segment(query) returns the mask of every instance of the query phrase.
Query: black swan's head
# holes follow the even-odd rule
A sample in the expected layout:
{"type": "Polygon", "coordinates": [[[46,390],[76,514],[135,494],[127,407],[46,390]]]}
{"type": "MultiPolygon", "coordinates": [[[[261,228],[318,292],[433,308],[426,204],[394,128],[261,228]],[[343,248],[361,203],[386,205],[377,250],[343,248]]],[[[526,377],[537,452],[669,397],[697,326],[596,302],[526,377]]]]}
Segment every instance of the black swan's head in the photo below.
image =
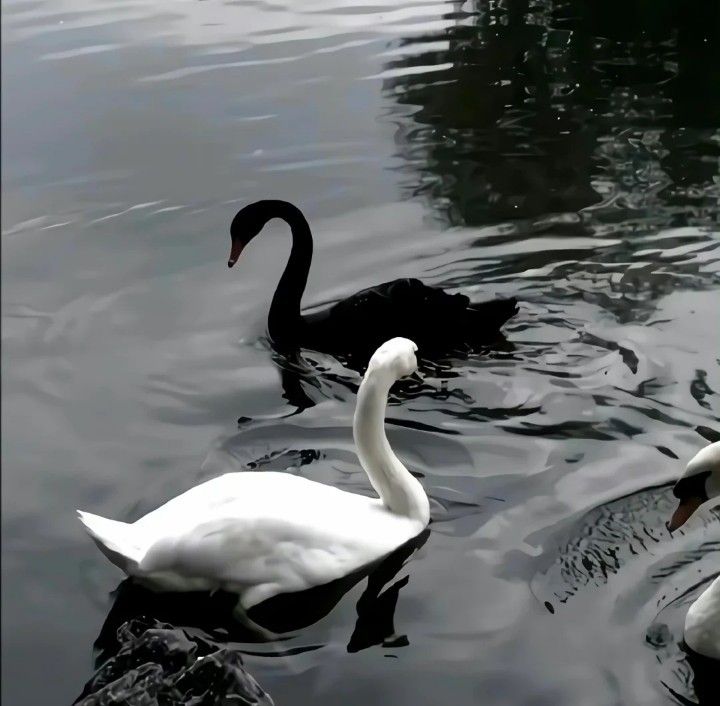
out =
{"type": "Polygon", "coordinates": [[[248,205],[241,209],[234,217],[230,227],[231,241],[231,249],[228,261],[228,267],[232,267],[239,258],[244,248],[262,229],[269,219],[264,201],[260,201],[248,205]]]}
{"type": "Polygon", "coordinates": [[[298,219],[304,219],[298,208],[288,202],[279,200],[262,200],[250,204],[241,209],[234,217],[230,227],[231,241],[231,249],[227,267],[232,267],[238,260],[244,248],[255,236],[259,234],[267,222],[274,218],[281,218],[292,224],[298,219]]]}

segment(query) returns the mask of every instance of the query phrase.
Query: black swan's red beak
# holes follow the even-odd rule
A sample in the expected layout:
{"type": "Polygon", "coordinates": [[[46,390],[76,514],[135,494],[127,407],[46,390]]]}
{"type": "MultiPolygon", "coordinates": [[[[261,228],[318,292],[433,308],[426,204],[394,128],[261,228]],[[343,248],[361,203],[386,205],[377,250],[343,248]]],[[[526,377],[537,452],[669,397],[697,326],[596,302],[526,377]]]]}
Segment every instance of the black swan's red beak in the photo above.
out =
{"type": "Polygon", "coordinates": [[[243,248],[243,244],[235,240],[232,244],[230,253],[228,261],[228,267],[232,268],[239,258],[242,252],[243,248]]]}

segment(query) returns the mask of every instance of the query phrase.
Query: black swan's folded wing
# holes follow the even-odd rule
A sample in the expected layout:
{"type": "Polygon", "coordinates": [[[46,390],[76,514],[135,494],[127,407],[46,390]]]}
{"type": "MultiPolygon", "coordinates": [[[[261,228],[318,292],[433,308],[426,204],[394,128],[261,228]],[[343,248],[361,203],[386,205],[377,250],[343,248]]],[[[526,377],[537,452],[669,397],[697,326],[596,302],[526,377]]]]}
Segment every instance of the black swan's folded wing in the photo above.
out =
{"type": "Polygon", "coordinates": [[[450,294],[438,288],[428,286],[417,279],[406,278],[384,283],[363,290],[339,302],[324,312],[305,318],[311,327],[321,324],[324,339],[334,338],[339,346],[347,346],[356,341],[365,343],[368,348],[376,347],[378,343],[396,336],[411,338],[421,347],[441,349],[451,347],[460,343],[474,343],[492,340],[496,337],[501,326],[517,312],[517,301],[512,299],[473,304],[467,296],[460,294],[450,294]]]}

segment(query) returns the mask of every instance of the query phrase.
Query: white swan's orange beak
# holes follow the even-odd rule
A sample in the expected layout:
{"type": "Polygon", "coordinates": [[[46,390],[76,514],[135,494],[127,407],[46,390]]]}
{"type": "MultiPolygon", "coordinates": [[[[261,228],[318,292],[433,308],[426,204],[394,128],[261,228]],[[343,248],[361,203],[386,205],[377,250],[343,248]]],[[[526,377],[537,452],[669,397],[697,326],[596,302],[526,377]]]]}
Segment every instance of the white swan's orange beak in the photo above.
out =
{"type": "Polygon", "coordinates": [[[239,258],[242,252],[244,245],[238,241],[234,241],[232,244],[230,253],[228,261],[228,267],[232,268],[239,258]]]}
{"type": "Polygon", "coordinates": [[[671,532],[675,531],[685,524],[697,509],[703,504],[704,500],[696,495],[691,497],[681,500],[678,506],[673,514],[671,519],[667,524],[667,529],[671,532]]]}

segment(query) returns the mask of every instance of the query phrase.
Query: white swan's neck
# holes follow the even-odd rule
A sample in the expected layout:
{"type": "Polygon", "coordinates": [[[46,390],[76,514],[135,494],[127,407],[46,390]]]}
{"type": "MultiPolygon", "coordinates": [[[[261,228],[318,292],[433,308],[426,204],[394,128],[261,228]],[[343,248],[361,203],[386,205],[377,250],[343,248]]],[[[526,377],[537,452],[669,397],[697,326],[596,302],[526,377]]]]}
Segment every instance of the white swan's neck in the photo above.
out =
{"type": "Polygon", "coordinates": [[[360,462],[375,489],[385,506],[394,513],[420,521],[424,526],[428,524],[430,515],[428,498],[420,482],[414,478],[393,452],[385,435],[384,418],[389,390],[394,380],[383,371],[367,374],[359,389],[353,427],[353,432],[360,462]]]}

